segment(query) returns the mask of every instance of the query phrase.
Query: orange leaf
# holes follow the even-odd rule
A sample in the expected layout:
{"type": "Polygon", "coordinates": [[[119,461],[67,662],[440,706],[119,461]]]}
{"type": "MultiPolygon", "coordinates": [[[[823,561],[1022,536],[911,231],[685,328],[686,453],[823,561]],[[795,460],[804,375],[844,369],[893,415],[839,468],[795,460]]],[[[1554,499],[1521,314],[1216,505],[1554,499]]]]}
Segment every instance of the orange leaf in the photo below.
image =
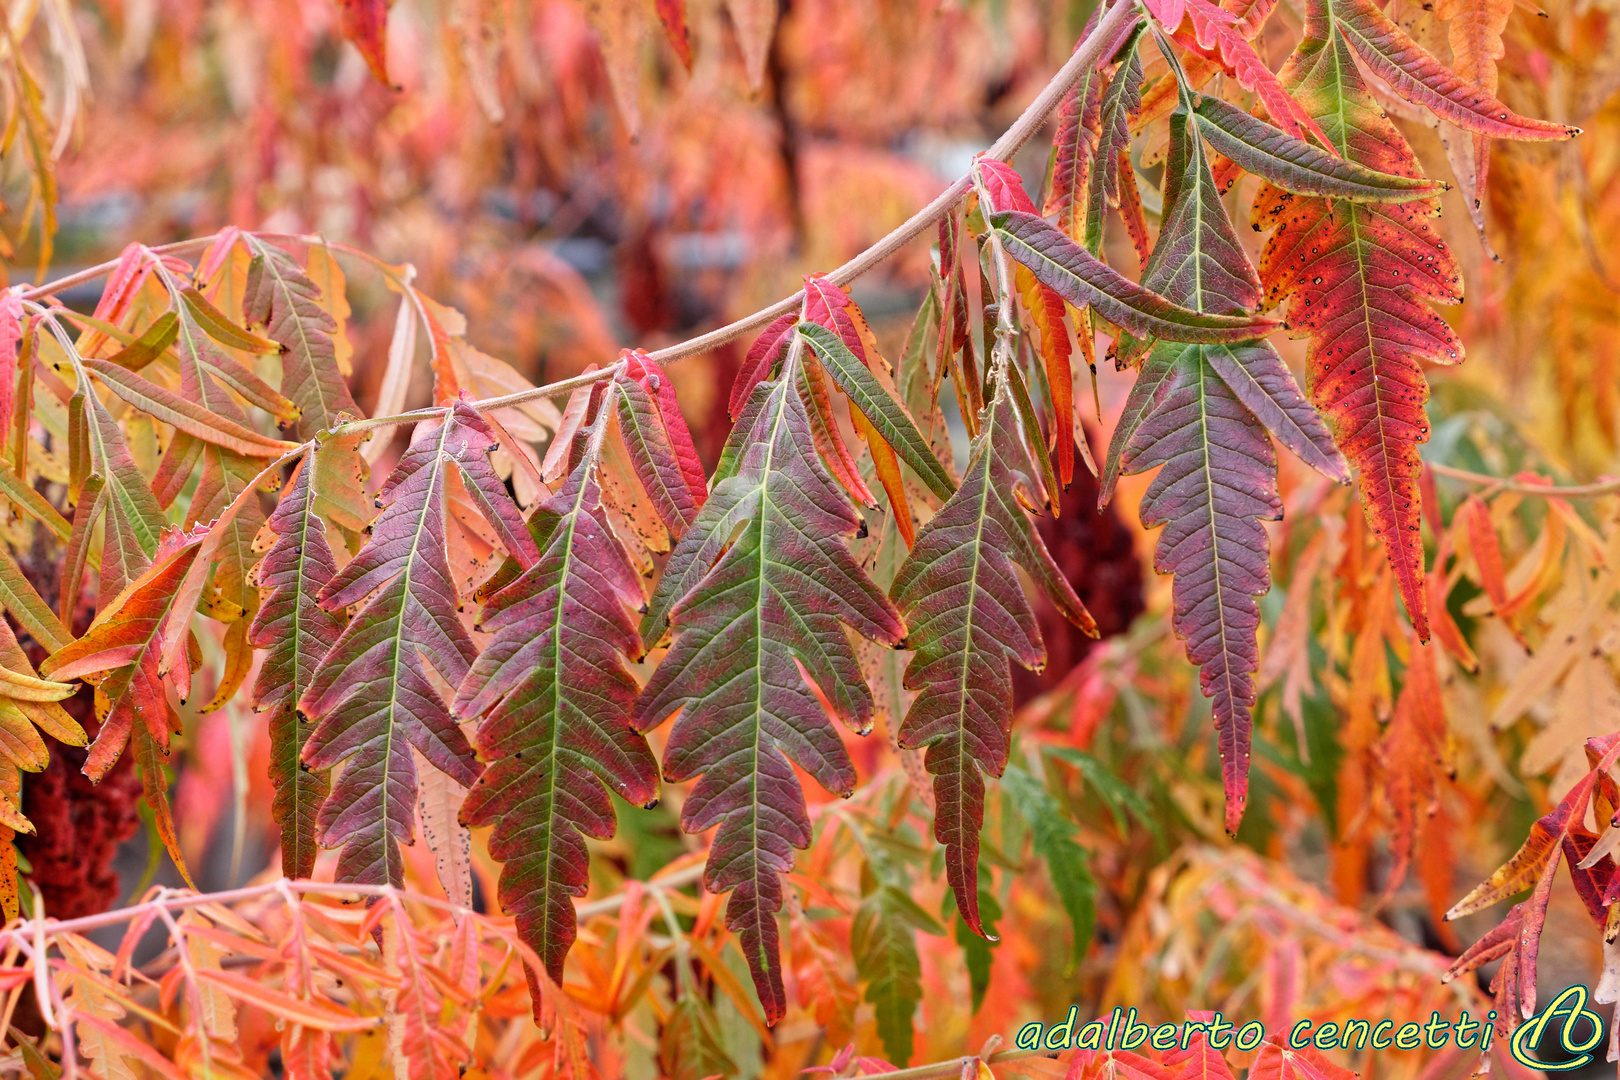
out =
{"type": "Polygon", "coordinates": [[[340,28],[344,36],[357,47],[377,81],[392,88],[386,69],[386,37],[389,0],[337,0],[340,28]]]}

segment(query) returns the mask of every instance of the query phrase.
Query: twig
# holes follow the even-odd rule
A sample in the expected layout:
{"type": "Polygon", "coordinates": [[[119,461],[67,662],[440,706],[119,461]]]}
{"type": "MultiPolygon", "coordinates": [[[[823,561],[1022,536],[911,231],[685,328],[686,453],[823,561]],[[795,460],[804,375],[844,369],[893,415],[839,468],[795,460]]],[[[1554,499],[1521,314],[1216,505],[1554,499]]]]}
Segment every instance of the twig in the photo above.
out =
{"type": "MultiPolygon", "coordinates": [[[[1130,0],[1117,0],[1109,11],[1012,125],[985,151],[985,156],[1006,161],[1039,130],[1046,118],[1085,70],[1096,65],[1130,19],[1137,17],[1136,5],[1130,0]]],[[[877,266],[911,242],[956,206],[971,185],[971,170],[897,228],[827,276],[842,287],[877,266]]],[[[802,289],[779,302],[715,330],[651,353],[652,360],[664,364],[695,355],[762,327],[781,315],[797,310],[805,297],[802,289]]],[[[111,260],[20,292],[22,299],[35,299],[101,277],[115,269],[119,260],[111,260]]],[[[392,268],[370,254],[342,244],[329,243],[316,235],[285,233],[263,233],[254,235],[305,244],[321,244],[363,258],[391,274],[392,268]]],[[[173,254],[205,247],[218,237],[208,235],[149,248],[153,254],[173,254]]],[[[394,422],[431,418],[433,412],[425,415],[405,414],[394,422]]],[[[364,421],[373,427],[388,426],[377,421],[364,421]]],[[[501,401],[501,405],[519,404],[520,400],[501,401]]]]}
{"type": "MultiPolygon", "coordinates": [[[[965,1067],[981,1060],[974,1055],[965,1055],[961,1057],[880,1074],[886,1080],[927,1080],[931,1078],[960,1076],[965,1067]]],[[[994,1053],[982,1059],[985,1063],[995,1065],[1035,1057],[1055,1058],[1059,1052],[1055,1050],[1009,1050],[994,1053]]]]}
{"type": "Polygon", "coordinates": [[[1426,463],[1426,467],[1438,475],[1484,486],[1492,492],[1499,492],[1568,499],[1590,499],[1620,493],[1620,478],[1611,478],[1586,485],[1560,486],[1508,479],[1474,472],[1440,464],[1426,463]]]}
{"type": "MultiPolygon", "coordinates": [[[[468,403],[475,411],[484,412],[521,405],[535,400],[561,396],[576,389],[614,376],[624,369],[622,362],[609,367],[586,373],[553,383],[497,397],[473,401],[468,403]]],[[[395,415],[355,421],[337,425],[323,433],[330,437],[352,435],[376,429],[445,416],[446,406],[433,406],[395,415]]]]}

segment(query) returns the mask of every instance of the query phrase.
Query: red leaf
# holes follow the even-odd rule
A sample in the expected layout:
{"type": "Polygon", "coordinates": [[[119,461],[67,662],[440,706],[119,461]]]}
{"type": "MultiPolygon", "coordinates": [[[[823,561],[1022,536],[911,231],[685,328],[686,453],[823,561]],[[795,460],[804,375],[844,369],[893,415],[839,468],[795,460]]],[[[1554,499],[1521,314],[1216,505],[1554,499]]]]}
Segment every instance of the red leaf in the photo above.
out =
{"type": "Polygon", "coordinates": [[[738,418],[757,384],[770,378],[775,365],[782,359],[792,338],[792,330],[799,320],[800,312],[790,312],[780,316],[766,327],[750,348],[732,387],[727,412],[734,421],[738,418]]]}
{"type": "MultiPolygon", "coordinates": [[[[1313,402],[1329,421],[1340,449],[1361,470],[1360,487],[1369,523],[1386,547],[1398,586],[1420,640],[1428,640],[1418,449],[1430,431],[1424,407],[1429,393],[1420,362],[1457,363],[1463,349],[1454,332],[1421,301],[1453,303],[1461,298],[1461,271],[1432,222],[1439,210],[1438,199],[1379,205],[1292,196],[1268,185],[1256,198],[1252,216],[1257,228],[1276,226],[1260,260],[1267,307],[1289,299],[1288,327],[1310,336],[1307,386],[1313,402]]],[[[1348,161],[1400,176],[1422,177],[1408,145],[1366,89],[1326,0],[1311,0],[1304,39],[1283,70],[1283,81],[1298,91],[1302,104],[1326,125],[1332,143],[1348,161]]]]}
{"type": "Polygon", "coordinates": [[[655,7],[670,44],[686,69],[690,71],[694,63],[686,17],[686,0],[655,0],[655,7]]]}
{"type": "Polygon", "coordinates": [[[341,31],[358,49],[376,80],[386,87],[392,87],[386,69],[386,50],[387,22],[390,0],[336,0],[341,31]]]}

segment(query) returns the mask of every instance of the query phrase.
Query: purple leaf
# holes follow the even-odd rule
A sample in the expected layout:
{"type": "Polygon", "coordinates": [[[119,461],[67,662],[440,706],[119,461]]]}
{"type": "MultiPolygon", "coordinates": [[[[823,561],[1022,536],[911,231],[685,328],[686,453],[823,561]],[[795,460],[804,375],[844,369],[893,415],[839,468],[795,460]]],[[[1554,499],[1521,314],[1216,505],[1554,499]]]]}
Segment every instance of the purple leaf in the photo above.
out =
{"type": "Polygon", "coordinates": [[[271,812],[281,831],[282,872],[292,877],[307,878],[314,868],[316,812],[330,790],[325,772],[303,767],[302,752],[310,728],[299,716],[295,705],[311,682],[315,669],[342,632],[342,619],[319,606],[317,596],[338,572],[323,522],[315,511],[317,466],[312,458],[305,460],[268,521],[276,537],[257,572],[264,599],[248,630],[248,642],[265,651],[251,698],[255,709],[269,712],[270,778],[275,790],[271,812]]]}
{"type": "Polygon", "coordinates": [[[642,627],[649,642],[674,629],[673,644],[638,701],[634,724],[643,731],[678,713],[664,756],[664,776],[673,782],[699,777],[683,807],[682,824],[690,833],[718,827],[706,867],[705,886],[714,893],[732,889],[725,924],[738,934],[769,1022],[786,1013],[776,915],[784,899],[779,875],[792,867],[792,849],[809,845],[810,821],[790,758],[831,792],[852,792],[856,774],[829,716],[864,734],[871,727],[873,703],[844,627],[893,646],[905,631],[893,606],[860,568],[845,545],[861,521],[817,454],[808,413],[798,392],[797,364],[790,356],[779,378],[756,385],[724,450],[711,496],[668,563],[642,627]]]}
{"type": "Polygon", "coordinates": [[[910,630],[907,645],[916,652],[905,674],[905,686],[919,691],[897,735],[904,748],[926,747],[925,766],[935,778],[935,838],[945,845],[947,875],[964,919],[975,932],[983,935],[978,906],[977,867],[984,808],[984,772],[1000,777],[1007,763],[1012,705],[1011,659],[1034,671],[1045,665],[1046,654],[1035,616],[1013,566],[1019,564],[1072,623],[1095,635],[1095,626],[1068,582],[1061,575],[1015,495],[1015,489],[1035,487],[1009,389],[1004,381],[987,407],[973,457],[955,494],[919,533],[914,548],[897,573],[892,592],[910,630]]]}
{"type": "Polygon", "coordinates": [[[473,409],[457,400],[439,427],[419,433],[378,495],[382,509],[363,548],[319,593],[320,605],[330,611],[357,604],[362,605],[316,671],[299,707],[318,723],[305,749],[305,763],[316,769],[344,766],[318,816],[319,839],[327,846],[344,845],[337,870],[340,880],[401,885],[402,863],[398,845],[411,842],[418,774],[409,749],[414,746],[432,765],[469,788],[479,776],[472,750],[427,673],[428,662],[452,688],[464,681],[477,653],[458,613],[459,599],[448,556],[447,467],[459,469],[468,496],[489,521],[496,535],[523,567],[533,564],[539,553],[489,461],[494,435],[473,409]]]}

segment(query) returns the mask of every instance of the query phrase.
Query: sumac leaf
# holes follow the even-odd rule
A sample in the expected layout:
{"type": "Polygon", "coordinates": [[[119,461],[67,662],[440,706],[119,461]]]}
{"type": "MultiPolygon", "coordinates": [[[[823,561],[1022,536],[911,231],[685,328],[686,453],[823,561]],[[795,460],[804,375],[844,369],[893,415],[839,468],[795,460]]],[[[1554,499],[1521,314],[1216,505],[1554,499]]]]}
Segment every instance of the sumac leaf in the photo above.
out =
{"type": "Polygon", "coordinates": [[[810,822],[790,758],[831,792],[853,791],[855,770],[828,717],[833,714],[854,730],[865,733],[872,723],[873,705],[844,626],[877,641],[895,645],[905,630],[894,608],[857,565],[845,544],[861,521],[819,458],[791,358],[779,378],[757,385],[722,454],[713,491],[690,530],[671,556],[642,626],[644,639],[656,642],[672,626],[674,642],[636,704],[635,725],[643,731],[677,715],[664,755],[663,774],[671,781],[699,778],[682,808],[682,827],[694,833],[718,826],[703,880],[713,893],[732,889],[725,924],[738,935],[768,1020],[779,1020],[787,1006],[781,971],[776,914],[784,900],[780,876],[792,866],[792,849],[810,843],[810,822]]]}
{"type": "Polygon", "coordinates": [[[1020,438],[1010,387],[1002,380],[981,421],[981,431],[957,492],[918,534],[917,542],[895,577],[892,594],[909,628],[907,646],[916,651],[904,675],[907,688],[919,691],[897,734],[902,748],[926,748],[925,766],[934,777],[936,839],[946,846],[946,872],[965,922],[977,933],[983,934],[978,908],[979,833],[984,813],[984,772],[1000,777],[1007,763],[1012,705],[1011,659],[1034,671],[1045,664],[1046,654],[1034,613],[1013,565],[1021,566],[1069,621],[1095,635],[1091,619],[1047,552],[1014,492],[1032,487],[1030,457],[1020,438]]]}
{"type": "MultiPolygon", "coordinates": [[[[474,740],[485,767],[462,807],[461,818],[467,826],[493,825],[490,853],[504,863],[498,889],[503,908],[514,916],[520,935],[542,958],[552,979],[561,984],[564,960],[577,934],[572,898],[586,894],[590,864],[583,837],[610,838],[616,825],[609,789],[639,807],[657,801],[658,767],[644,739],[630,725],[638,687],[626,664],[644,653],[632,614],[645,603],[639,578],[608,525],[596,472],[613,402],[607,401],[589,432],[585,454],[555,493],[538,507],[530,523],[539,558],[485,602],[479,625],[494,635],[461,682],[454,707],[460,716],[480,718],[474,740]]],[[[617,398],[640,384],[621,379],[607,394],[617,398]]]]}
{"type": "Polygon", "coordinates": [[[1435,196],[1446,188],[1443,184],[1421,177],[1408,177],[1379,172],[1344,157],[1332,155],[1216,97],[1207,95],[1200,98],[1194,111],[1200,135],[1215,149],[1245,170],[1294,194],[1342,198],[1352,201],[1396,203],[1435,196]]]}
{"type": "Polygon", "coordinates": [[[299,714],[296,704],[311,684],[315,670],[342,632],[343,619],[321,607],[316,598],[338,571],[326,534],[326,527],[316,509],[319,469],[312,455],[306,458],[268,521],[275,539],[258,568],[256,577],[264,595],[248,631],[248,642],[264,652],[251,700],[255,709],[269,714],[270,778],[275,791],[270,811],[279,828],[283,872],[292,877],[308,877],[314,868],[317,811],[330,790],[326,772],[305,767],[301,754],[312,728],[307,718],[299,714]]]}
{"type": "Polygon", "coordinates": [[[1190,342],[1241,341],[1266,333],[1277,324],[1261,317],[1204,314],[1185,308],[1136,284],[1096,258],[1040,217],[1017,211],[996,213],[990,218],[1010,256],[1033,272],[1038,279],[1076,307],[1089,305],[1110,322],[1138,336],[1190,342]]]}
{"type": "Polygon", "coordinates": [[[425,669],[429,663],[450,687],[460,686],[476,657],[476,648],[458,613],[458,589],[450,568],[448,469],[459,470],[465,491],[507,551],[526,567],[538,557],[534,543],[488,459],[495,442],[489,428],[469,406],[457,400],[439,426],[419,433],[377,495],[382,508],[363,547],[321,591],[318,602],[329,611],[361,604],[315,672],[298,705],[317,724],[304,749],[304,762],[315,770],[343,766],[318,814],[319,840],[327,846],[343,845],[337,869],[340,880],[400,885],[404,871],[399,846],[412,840],[417,774],[411,748],[463,786],[472,787],[479,775],[473,752],[425,669]]]}

